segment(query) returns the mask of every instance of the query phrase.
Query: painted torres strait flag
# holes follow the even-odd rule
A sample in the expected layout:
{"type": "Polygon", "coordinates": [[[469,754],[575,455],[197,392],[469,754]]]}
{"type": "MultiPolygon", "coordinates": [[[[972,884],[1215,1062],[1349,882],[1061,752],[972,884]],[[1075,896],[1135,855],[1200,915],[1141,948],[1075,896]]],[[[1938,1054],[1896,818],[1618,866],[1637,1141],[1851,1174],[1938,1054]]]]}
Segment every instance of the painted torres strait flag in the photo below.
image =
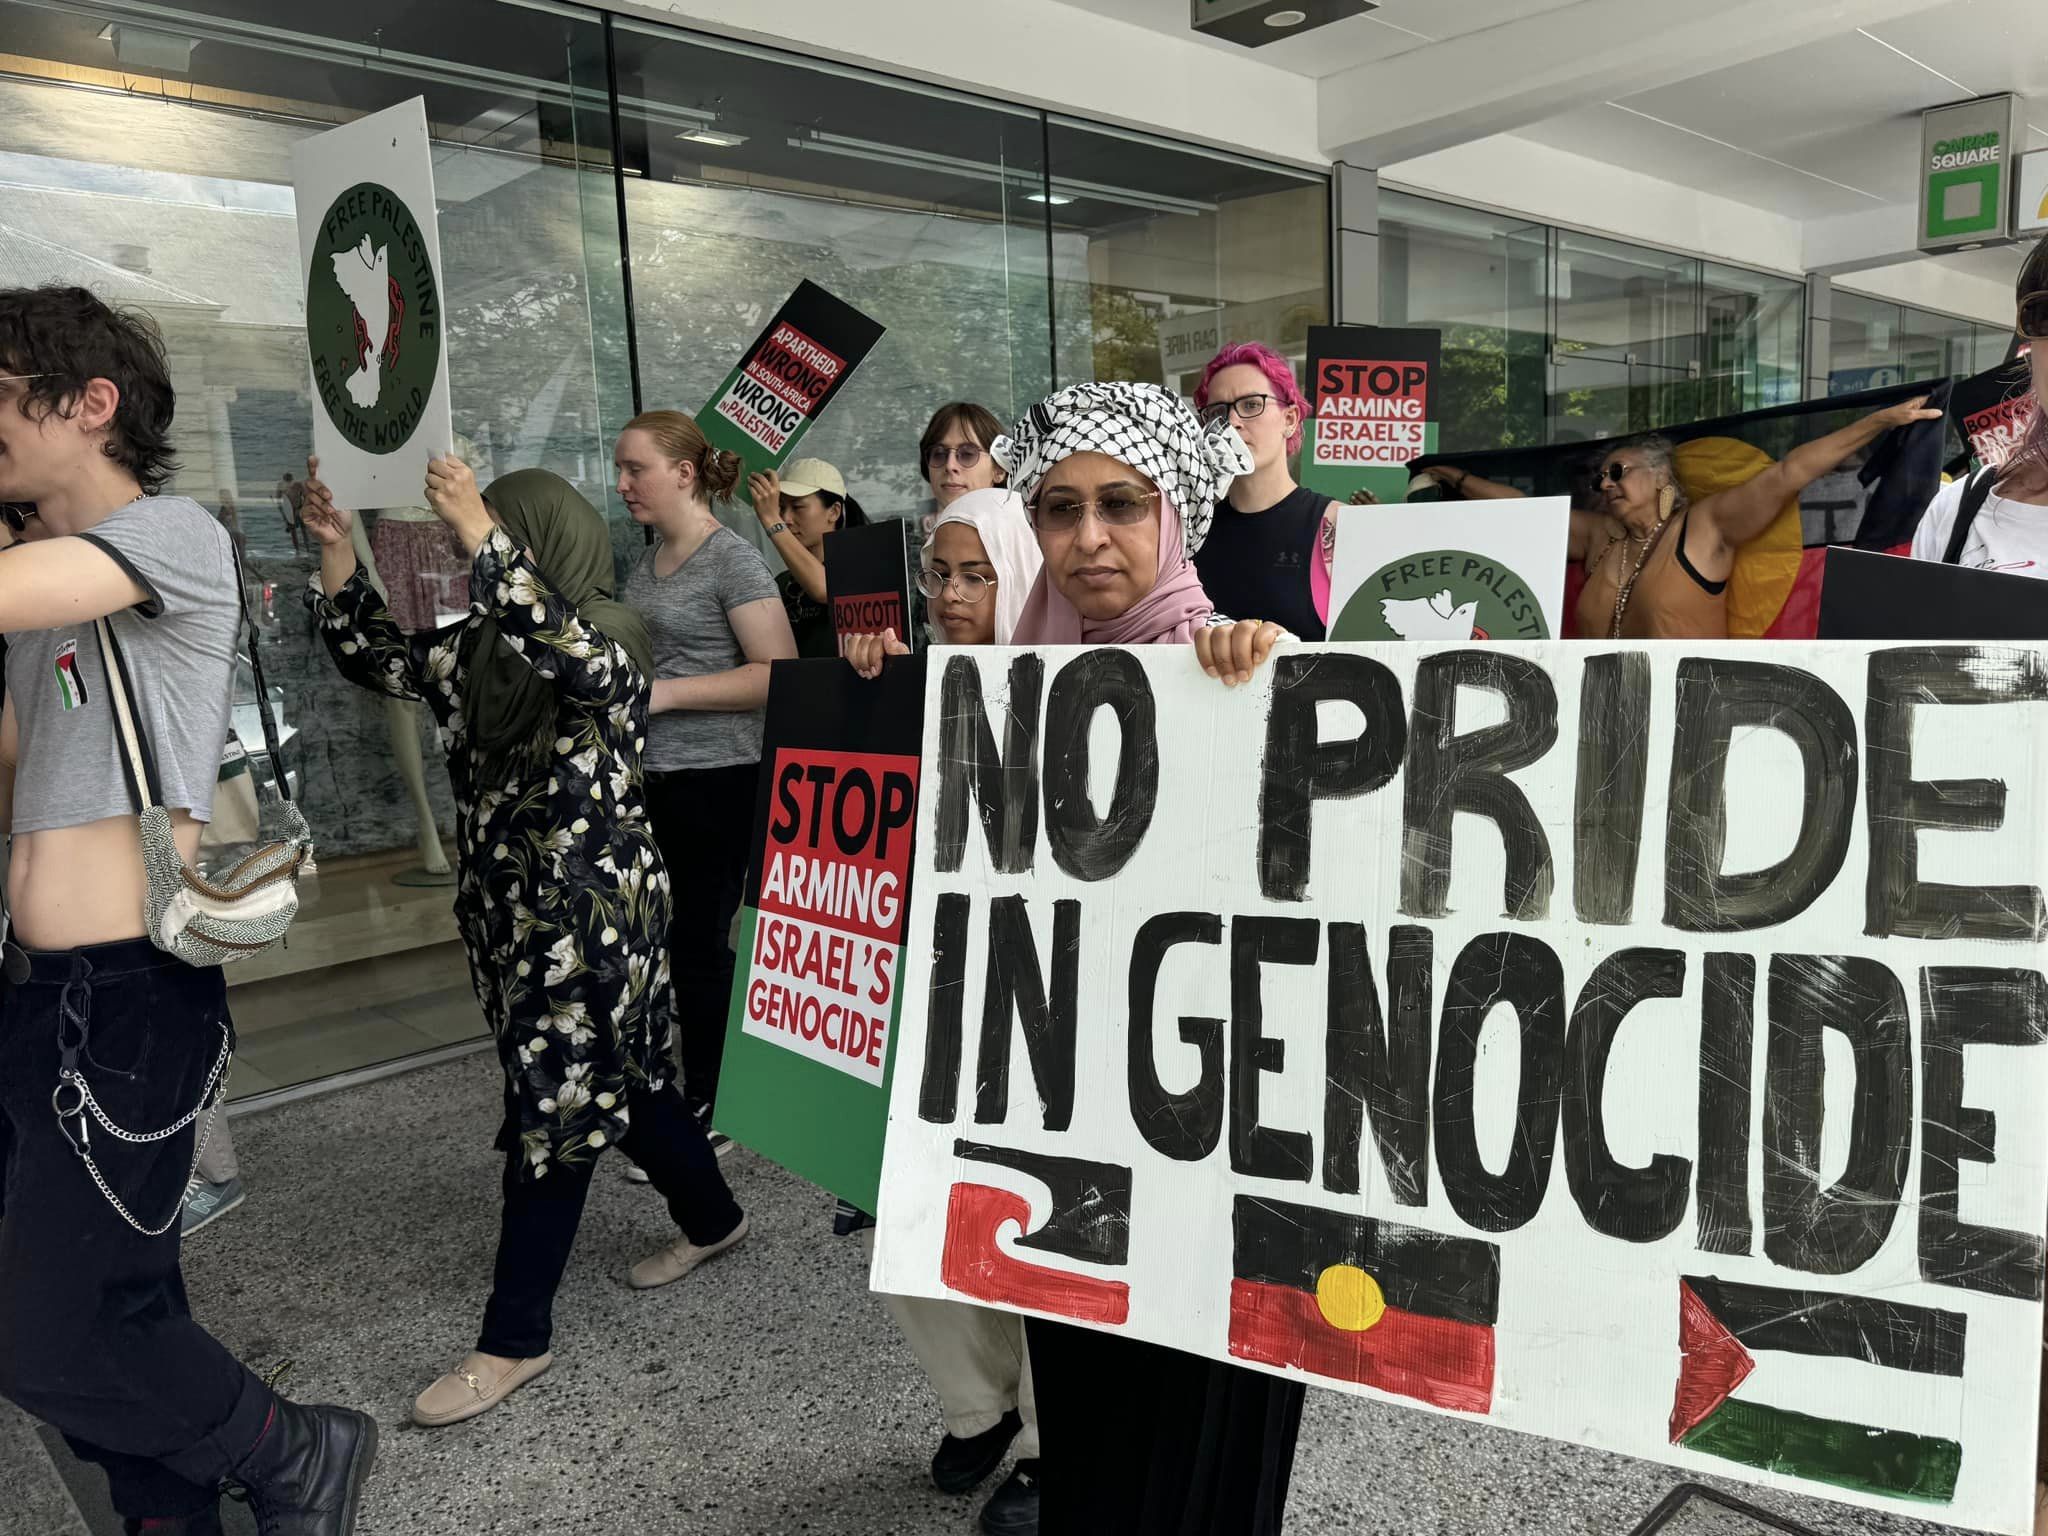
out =
{"type": "Polygon", "coordinates": [[[1234,1274],[1231,1288],[1229,1350],[1239,1358],[1345,1380],[1449,1409],[1482,1414],[1491,1410],[1499,1291],[1499,1249],[1484,1240],[1448,1236],[1359,1215],[1239,1195],[1234,1206],[1234,1274]]]}
{"type": "MultiPolygon", "coordinates": [[[[1953,1498],[1963,1450],[1955,1440],[1810,1414],[1735,1393],[1758,1366],[1757,1355],[1774,1352],[1961,1379],[1967,1317],[1957,1312],[1833,1293],[1780,1289],[1686,1276],[1680,1282],[1679,1334],[1681,1365],[1670,1426],[1671,1443],[1745,1465],[1874,1493],[1943,1503],[1953,1498]]],[[[1873,1374],[1855,1401],[1863,1412],[1886,1402],[1886,1379],[1873,1374]]]]}

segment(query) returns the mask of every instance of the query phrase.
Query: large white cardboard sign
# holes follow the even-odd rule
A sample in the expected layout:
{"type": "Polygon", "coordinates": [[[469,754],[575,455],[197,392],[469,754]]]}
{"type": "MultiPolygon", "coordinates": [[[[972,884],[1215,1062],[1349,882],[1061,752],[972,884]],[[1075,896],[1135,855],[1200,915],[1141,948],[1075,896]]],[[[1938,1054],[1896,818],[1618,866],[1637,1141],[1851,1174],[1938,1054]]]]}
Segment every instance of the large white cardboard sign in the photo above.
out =
{"type": "Polygon", "coordinates": [[[345,508],[409,506],[420,502],[427,461],[453,450],[444,304],[432,171],[424,103],[417,98],[293,145],[293,168],[305,294],[306,335],[314,396],[314,442],[322,477],[345,508]]]}
{"type": "Polygon", "coordinates": [[[2048,773],[2048,648],[1817,643],[1789,654],[1735,644],[1287,645],[1241,690],[1203,678],[1187,648],[938,651],[930,668],[915,873],[873,1276],[876,1288],[1053,1316],[1365,1395],[1747,1480],[2018,1536],[2031,1529],[2048,1166],[2048,773]]]}
{"type": "Polygon", "coordinates": [[[1561,637],[1570,512],[1566,496],[1387,506],[1345,507],[1338,515],[1328,630],[1332,640],[1541,640],[1561,637]]]}

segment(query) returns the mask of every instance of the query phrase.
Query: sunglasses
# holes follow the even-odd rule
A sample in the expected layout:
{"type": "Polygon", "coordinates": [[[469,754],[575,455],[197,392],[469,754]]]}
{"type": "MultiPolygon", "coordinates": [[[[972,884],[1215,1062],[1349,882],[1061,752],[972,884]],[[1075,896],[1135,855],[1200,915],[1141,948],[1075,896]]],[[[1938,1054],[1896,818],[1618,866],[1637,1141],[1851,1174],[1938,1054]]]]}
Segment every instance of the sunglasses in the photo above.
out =
{"type": "Polygon", "coordinates": [[[982,459],[985,451],[975,444],[963,444],[956,447],[934,446],[926,455],[927,468],[935,471],[944,469],[951,462],[955,462],[964,470],[972,470],[982,459]]]}
{"type": "Polygon", "coordinates": [[[1077,528],[1090,508],[1106,526],[1127,527],[1142,522],[1150,513],[1150,508],[1159,498],[1159,492],[1139,493],[1115,491],[1103,497],[1090,500],[1059,492],[1041,497],[1029,507],[1031,524],[1039,531],[1064,532],[1077,528]]]}
{"type": "Polygon", "coordinates": [[[1596,490],[1609,485],[1620,486],[1628,474],[1643,466],[1617,462],[1606,465],[1593,473],[1592,484],[1596,490]]]}
{"type": "Polygon", "coordinates": [[[2048,289],[2031,293],[2020,299],[2017,308],[2016,330],[2021,337],[2031,340],[2048,340],[2048,289]]]}

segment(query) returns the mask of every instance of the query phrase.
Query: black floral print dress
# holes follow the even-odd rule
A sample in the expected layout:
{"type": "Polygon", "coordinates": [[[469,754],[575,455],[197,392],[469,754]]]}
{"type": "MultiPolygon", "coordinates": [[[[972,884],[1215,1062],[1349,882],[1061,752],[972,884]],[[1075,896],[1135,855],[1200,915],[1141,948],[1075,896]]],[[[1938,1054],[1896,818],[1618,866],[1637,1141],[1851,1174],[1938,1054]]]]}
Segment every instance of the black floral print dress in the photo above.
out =
{"type": "Polygon", "coordinates": [[[550,591],[525,551],[496,529],[475,556],[470,583],[472,615],[496,619],[500,634],[556,688],[558,703],[552,757],[524,782],[490,783],[464,729],[461,649],[470,621],[413,637],[400,630],[361,568],[330,600],[314,581],[308,599],[339,669],[347,679],[384,696],[427,703],[435,714],[458,809],[458,883],[455,908],[478,999],[496,1038],[526,1172],[543,1177],[553,1165],[587,1162],[628,1129],[627,1088],[658,1090],[674,1076],[669,1051],[672,1011],[667,948],[671,895],[644,807],[640,766],[647,728],[649,683],[625,652],[550,591]]]}

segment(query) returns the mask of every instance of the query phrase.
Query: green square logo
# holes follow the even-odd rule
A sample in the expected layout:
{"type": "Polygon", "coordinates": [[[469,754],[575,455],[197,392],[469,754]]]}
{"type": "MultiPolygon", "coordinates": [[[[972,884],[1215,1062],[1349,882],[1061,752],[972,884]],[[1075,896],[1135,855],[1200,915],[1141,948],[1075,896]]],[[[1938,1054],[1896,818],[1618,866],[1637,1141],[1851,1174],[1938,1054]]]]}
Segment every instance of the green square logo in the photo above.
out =
{"type": "Polygon", "coordinates": [[[2005,169],[2000,161],[1988,164],[1932,174],[1927,178],[1924,229],[1926,239],[1940,239],[1982,233],[2000,233],[2000,179],[2005,169]]]}

